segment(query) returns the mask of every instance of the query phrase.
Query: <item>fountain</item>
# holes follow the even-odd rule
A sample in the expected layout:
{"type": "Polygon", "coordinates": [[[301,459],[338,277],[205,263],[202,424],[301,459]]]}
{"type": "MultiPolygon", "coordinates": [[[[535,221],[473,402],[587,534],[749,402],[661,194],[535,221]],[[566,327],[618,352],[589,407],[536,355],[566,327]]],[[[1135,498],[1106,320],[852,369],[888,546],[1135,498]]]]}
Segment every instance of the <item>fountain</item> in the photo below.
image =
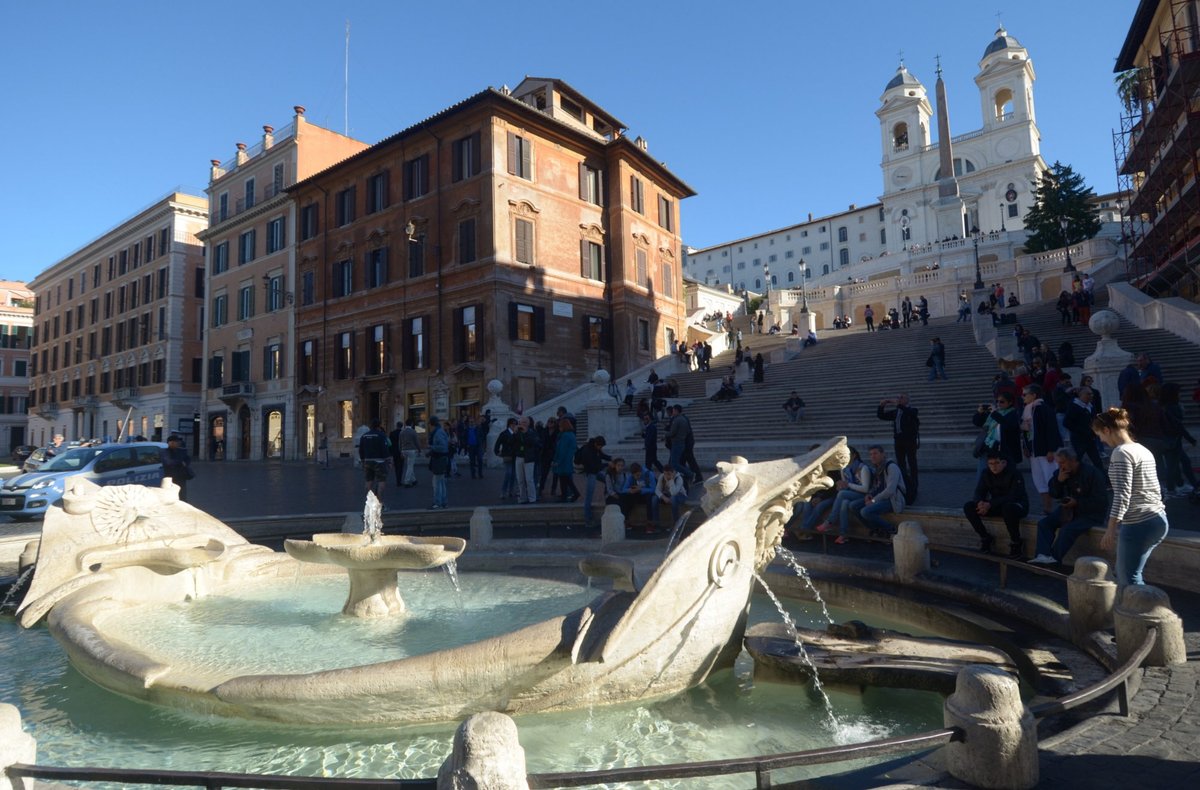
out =
{"type": "Polygon", "coordinates": [[[313,535],[312,540],[285,540],[286,553],[301,562],[335,565],[346,569],[350,583],[348,598],[342,610],[343,614],[356,617],[383,617],[403,614],[407,608],[397,589],[397,571],[402,570],[424,570],[443,566],[459,557],[467,545],[465,539],[449,537],[416,537],[383,535],[381,525],[381,504],[373,492],[369,492],[364,515],[364,534],[360,536],[342,533],[321,533],[313,535]]]}

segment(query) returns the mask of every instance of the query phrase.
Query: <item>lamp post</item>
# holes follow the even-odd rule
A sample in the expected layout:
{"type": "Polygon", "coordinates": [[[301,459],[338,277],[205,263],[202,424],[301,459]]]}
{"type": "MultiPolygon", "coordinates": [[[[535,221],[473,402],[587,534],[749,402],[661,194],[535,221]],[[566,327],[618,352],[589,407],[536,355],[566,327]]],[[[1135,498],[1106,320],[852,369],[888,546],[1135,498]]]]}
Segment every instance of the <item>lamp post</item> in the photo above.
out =
{"type": "Polygon", "coordinates": [[[975,269],[976,276],[974,286],[974,290],[981,290],[985,288],[982,278],[978,251],[979,243],[979,233],[973,234],[973,245],[975,269]]]}
{"type": "Polygon", "coordinates": [[[1005,205],[1002,201],[1000,204],[1001,232],[1006,232],[1005,221],[1005,205]]]}
{"type": "Polygon", "coordinates": [[[1063,239],[1066,252],[1066,265],[1064,268],[1064,273],[1072,273],[1076,271],[1071,259],[1070,250],[1070,242],[1067,234],[1068,224],[1068,218],[1062,215],[1059,219],[1059,223],[1063,233],[1063,239]]]}
{"type": "Polygon", "coordinates": [[[806,290],[807,268],[805,260],[802,257],[799,262],[799,266],[801,277],[802,303],[800,312],[806,315],[809,311],[806,294],[806,290]]]}

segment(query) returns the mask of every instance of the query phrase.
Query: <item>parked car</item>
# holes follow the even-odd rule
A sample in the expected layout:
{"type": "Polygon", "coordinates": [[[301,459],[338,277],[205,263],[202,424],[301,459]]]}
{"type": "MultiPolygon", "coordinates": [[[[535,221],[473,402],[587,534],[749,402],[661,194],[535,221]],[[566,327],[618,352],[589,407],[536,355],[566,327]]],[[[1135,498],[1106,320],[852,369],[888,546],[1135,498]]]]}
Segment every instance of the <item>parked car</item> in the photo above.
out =
{"type": "Polygon", "coordinates": [[[39,469],[7,480],[0,487],[0,514],[7,515],[17,520],[26,520],[43,517],[47,510],[61,500],[67,479],[80,474],[98,485],[118,485],[139,484],[158,487],[163,477],[161,451],[167,448],[165,443],[151,442],[136,442],[123,444],[105,444],[67,449],[45,461],[39,469]]]}
{"type": "Polygon", "coordinates": [[[47,447],[41,447],[32,451],[22,464],[23,471],[28,472],[36,471],[47,459],[47,447]]]}
{"type": "Polygon", "coordinates": [[[13,448],[11,452],[11,457],[15,465],[22,468],[27,459],[38,447],[31,445],[20,445],[13,448]]]}

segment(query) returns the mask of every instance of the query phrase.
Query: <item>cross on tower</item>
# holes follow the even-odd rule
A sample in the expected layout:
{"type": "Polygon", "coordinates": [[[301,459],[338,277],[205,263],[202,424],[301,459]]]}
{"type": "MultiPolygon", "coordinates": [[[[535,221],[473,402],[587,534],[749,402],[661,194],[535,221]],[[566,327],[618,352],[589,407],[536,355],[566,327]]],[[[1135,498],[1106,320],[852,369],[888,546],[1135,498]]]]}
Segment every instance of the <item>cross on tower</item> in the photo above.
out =
{"type": "Polygon", "coordinates": [[[898,53],[900,67],[903,68],[904,66],[904,59],[903,48],[898,53]]]}
{"type": "Polygon", "coordinates": [[[940,54],[935,56],[936,70],[936,74],[940,77],[942,73],[940,62],[940,54]]]}

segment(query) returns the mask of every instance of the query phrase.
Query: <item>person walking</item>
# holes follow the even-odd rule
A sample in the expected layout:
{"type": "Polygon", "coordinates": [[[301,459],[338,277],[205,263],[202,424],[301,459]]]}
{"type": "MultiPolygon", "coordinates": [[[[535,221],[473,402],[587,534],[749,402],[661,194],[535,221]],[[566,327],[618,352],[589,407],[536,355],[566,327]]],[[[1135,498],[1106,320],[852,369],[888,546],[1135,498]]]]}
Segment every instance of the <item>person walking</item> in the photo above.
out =
{"type": "Polygon", "coordinates": [[[578,449],[574,425],[571,421],[565,418],[560,418],[558,422],[558,428],[552,467],[558,483],[559,497],[559,502],[573,502],[579,499],[580,493],[574,483],[574,458],[578,449]]]}
{"type": "Polygon", "coordinates": [[[377,498],[382,498],[382,490],[387,478],[388,466],[391,455],[390,443],[383,429],[381,421],[377,419],[371,422],[369,430],[361,436],[358,445],[358,455],[364,472],[366,491],[375,494],[377,498]]]}
{"type": "Polygon", "coordinates": [[[904,477],[905,485],[905,504],[915,504],[918,498],[919,484],[919,470],[917,458],[917,451],[920,445],[919,429],[920,425],[918,410],[910,405],[909,396],[901,393],[896,398],[882,400],[877,409],[877,419],[892,422],[894,439],[895,459],[904,477]]]}
{"type": "Polygon", "coordinates": [[[394,429],[389,433],[388,438],[391,456],[391,460],[396,487],[399,488],[403,485],[404,467],[404,458],[400,443],[400,438],[403,428],[403,421],[397,421],[394,429]]]}
{"type": "Polygon", "coordinates": [[[757,353],[754,358],[753,367],[753,379],[754,383],[763,383],[764,379],[764,360],[761,353],[757,353]]]}
{"type": "Polygon", "coordinates": [[[440,420],[437,416],[430,416],[429,421],[430,430],[429,447],[429,466],[433,481],[433,503],[430,509],[445,509],[447,505],[447,477],[450,471],[450,439],[440,420]]]}
{"type": "Polygon", "coordinates": [[[644,447],[644,467],[661,473],[662,465],[657,458],[658,442],[658,424],[651,412],[642,415],[642,435],[644,447]]]}
{"type": "Polygon", "coordinates": [[[419,438],[415,430],[416,422],[415,417],[408,417],[400,434],[400,448],[404,464],[403,486],[408,487],[413,487],[417,484],[415,472],[416,461],[420,451],[419,438]]]}
{"type": "Polygon", "coordinates": [[[1101,549],[1107,552],[1116,551],[1115,575],[1118,586],[1143,585],[1143,571],[1151,553],[1165,538],[1169,530],[1167,515],[1163,504],[1154,455],[1145,447],[1134,440],[1130,432],[1130,418],[1125,409],[1111,408],[1095,417],[1092,424],[1093,430],[1102,442],[1111,448],[1108,475],[1113,497],[1108,514],[1106,530],[1101,540],[1101,549]]]}
{"type": "Polygon", "coordinates": [[[864,320],[867,332],[875,332],[874,321],[874,311],[869,304],[864,309],[864,320]]]}
{"type": "Polygon", "coordinates": [[[926,364],[930,369],[928,380],[931,381],[937,380],[939,377],[943,380],[949,380],[945,372],[945,362],[946,354],[944,345],[939,337],[935,337],[930,341],[931,345],[931,350],[926,364]]]}
{"type": "Polygon", "coordinates": [[[612,458],[602,451],[607,442],[603,436],[596,436],[588,439],[586,443],[579,449],[578,462],[582,468],[585,483],[583,509],[585,527],[590,530],[593,526],[593,503],[596,486],[600,479],[600,475],[612,458]]]}
{"type": "Polygon", "coordinates": [[[179,500],[187,502],[187,482],[195,476],[194,472],[190,466],[191,460],[189,453],[184,447],[182,437],[178,434],[173,433],[168,436],[166,449],[159,451],[163,468],[163,476],[172,480],[179,489],[179,500]]]}

